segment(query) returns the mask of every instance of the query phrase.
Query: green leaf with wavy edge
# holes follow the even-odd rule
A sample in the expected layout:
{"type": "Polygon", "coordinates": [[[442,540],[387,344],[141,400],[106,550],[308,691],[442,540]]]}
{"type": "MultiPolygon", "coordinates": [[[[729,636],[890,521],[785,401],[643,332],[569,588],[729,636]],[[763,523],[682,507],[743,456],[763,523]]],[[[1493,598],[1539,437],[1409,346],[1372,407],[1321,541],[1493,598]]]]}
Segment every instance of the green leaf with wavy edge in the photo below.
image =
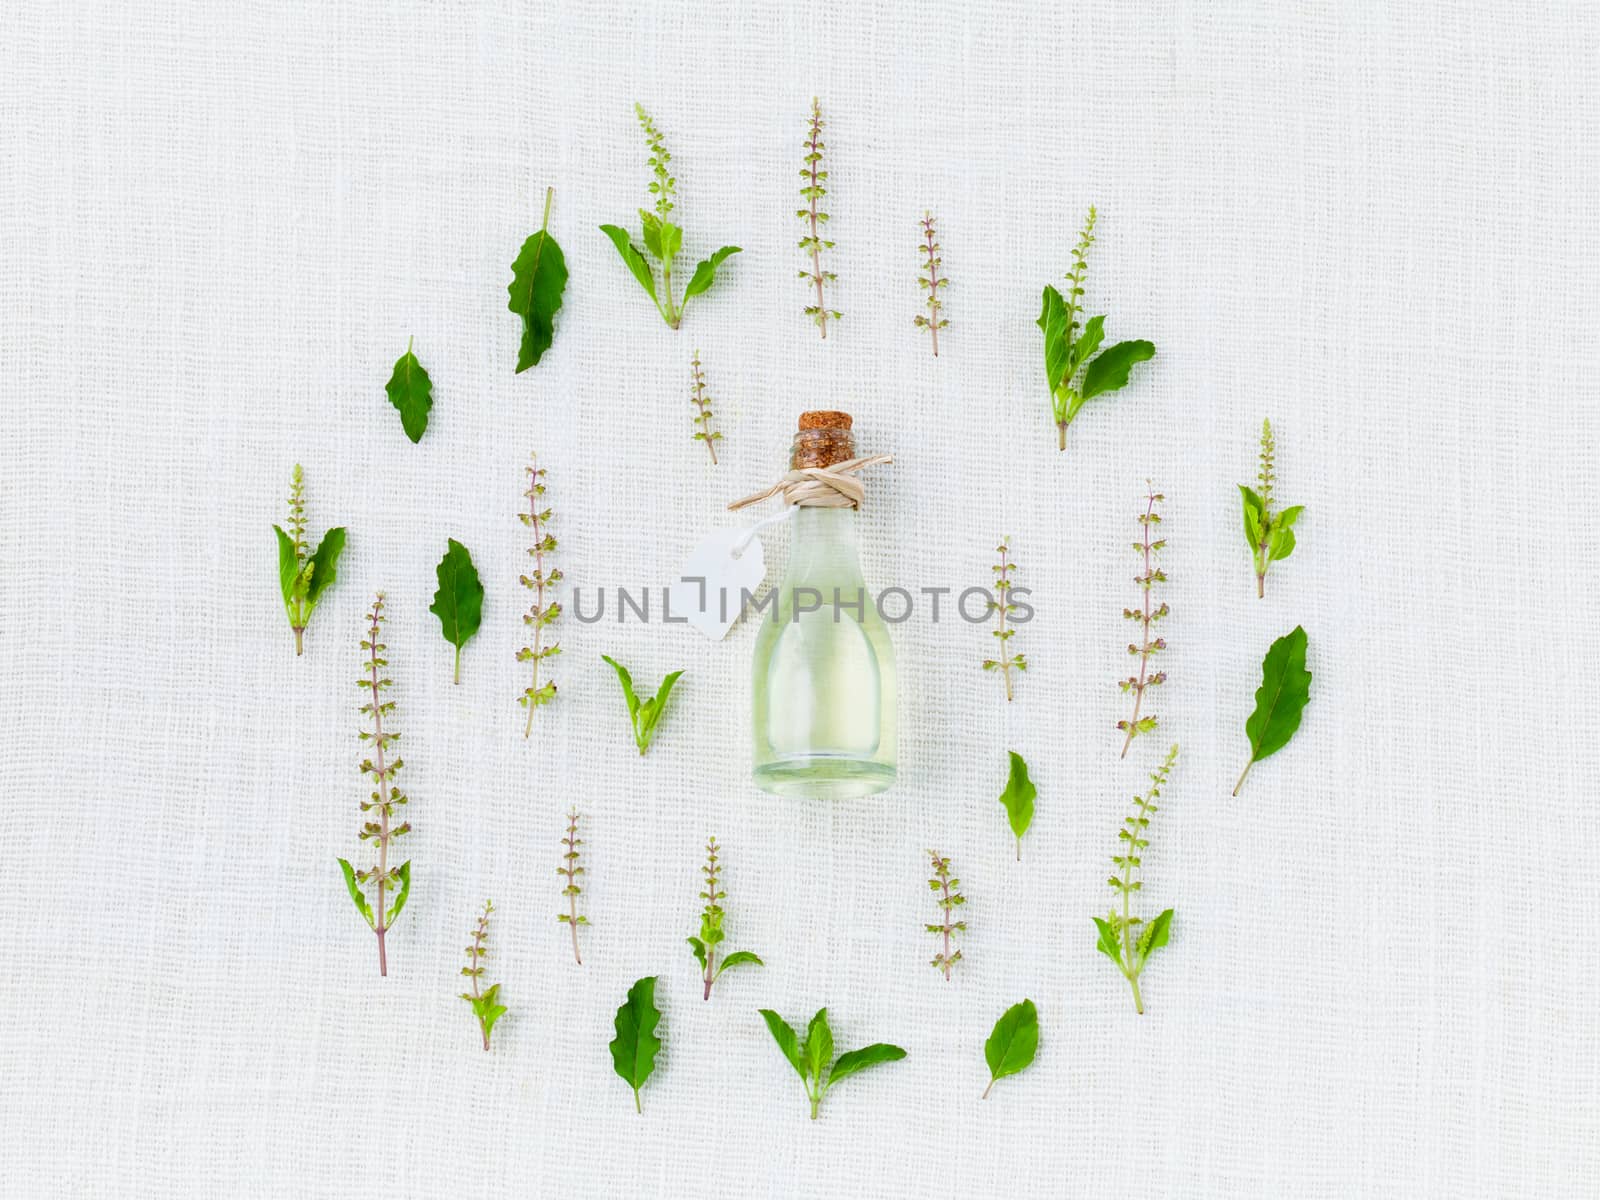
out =
{"type": "Polygon", "coordinates": [[[733,255],[741,252],[741,248],[736,246],[723,246],[713,253],[711,257],[698,263],[684,293],[683,302],[679,309],[686,307],[687,300],[708,290],[714,282],[717,270],[725,260],[733,255]]]}
{"type": "Polygon", "coordinates": [[[717,969],[714,978],[719,977],[721,973],[730,967],[746,964],[764,966],[763,960],[753,952],[740,950],[733,952],[724,957],[717,969]]]}
{"type": "Polygon", "coordinates": [[[343,858],[338,860],[348,891],[358,910],[369,925],[375,927],[373,912],[370,904],[362,891],[352,864],[343,858]]]}
{"type": "Polygon", "coordinates": [[[994,1083],[1002,1078],[1019,1073],[1033,1063],[1037,1051],[1039,1032],[1036,1006],[1029,998],[1006,1010],[996,1023],[984,1047],[985,1059],[991,1073],[990,1082],[982,1097],[986,1099],[994,1083]]]}
{"type": "Polygon", "coordinates": [[[1246,722],[1245,731],[1251,747],[1251,756],[1233,792],[1236,797],[1252,765],[1275,753],[1288,743],[1299,728],[1309,697],[1312,675],[1306,667],[1308,639],[1303,627],[1297,625],[1294,630],[1273,642],[1263,661],[1263,681],[1256,693],[1256,708],[1246,722]]]}
{"type": "Polygon", "coordinates": [[[1127,385],[1132,365],[1154,358],[1155,349],[1151,341],[1133,340],[1114,344],[1089,363],[1084,375],[1081,396],[1085,402],[1099,395],[1119,390],[1127,385]]]}
{"type": "Polygon", "coordinates": [[[602,225],[598,228],[610,238],[618,253],[631,272],[659,309],[659,305],[654,278],[650,267],[643,255],[633,244],[627,231],[615,225],[602,225]]]}
{"type": "Polygon", "coordinates": [[[404,432],[414,444],[419,442],[428,425],[429,415],[433,403],[431,379],[414,354],[413,339],[408,341],[407,351],[397,360],[392,375],[385,388],[390,401],[400,413],[404,432]]]}
{"type": "Polygon", "coordinates": [[[275,523],[272,527],[276,535],[277,543],[281,593],[292,624],[296,619],[295,605],[300,574],[300,564],[292,537],[275,523]]]}
{"type": "Polygon", "coordinates": [[[429,610],[439,618],[444,638],[455,647],[453,683],[459,684],[460,655],[462,647],[477,633],[481,623],[484,590],[467,548],[451,537],[447,543],[447,551],[435,569],[439,586],[429,610]]]}
{"type": "Polygon", "coordinates": [[[1008,751],[1010,764],[1007,785],[997,800],[1005,807],[1011,829],[1017,841],[1016,858],[1020,861],[1021,839],[1029,828],[1033,817],[1037,790],[1029,777],[1027,765],[1021,756],[1013,751],[1008,751]]]}
{"type": "Polygon", "coordinates": [[[553,343],[553,324],[555,316],[562,306],[568,273],[561,247],[547,230],[554,189],[548,189],[541,230],[527,238],[512,265],[513,277],[508,287],[510,311],[520,317],[523,329],[515,373],[520,373],[536,365],[553,343]]]}
{"type": "Polygon", "coordinates": [[[654,1070],[656,1056],[662,1043],[655,1033],[662,1016],[654,1004],[653,995],[656,977],[645,977],[638,980],[629,990],[626,1001],[617,1011],[614,1021],[616,1036],[609,1044],[615,1071],[633,1090],[637,1112],[642,1113],[640,1090],[654,1070]]]}
{"type": "Polygon", "coordinates": [[[337,579],[337,565],[346,543],[346,530],[342,527],[336,527],[326,532],[321,542],[309,561],[311,572],[306,591],[307,615],[317,606],[323,594],[337,579]]]}

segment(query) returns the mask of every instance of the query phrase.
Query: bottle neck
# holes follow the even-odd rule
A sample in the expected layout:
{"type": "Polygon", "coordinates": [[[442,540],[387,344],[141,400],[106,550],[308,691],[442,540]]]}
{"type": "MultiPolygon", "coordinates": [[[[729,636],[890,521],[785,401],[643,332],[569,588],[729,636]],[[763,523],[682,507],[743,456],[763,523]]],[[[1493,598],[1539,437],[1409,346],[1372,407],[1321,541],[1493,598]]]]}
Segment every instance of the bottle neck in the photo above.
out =
{"type": "Polygon", "coordinates": [[[801,506],[796,511],[792,524],[788,577],[793,581],[822,575],[847,577],[858,582],[860,571],[855,532],[856,514],[855,509],[801,506]]]}

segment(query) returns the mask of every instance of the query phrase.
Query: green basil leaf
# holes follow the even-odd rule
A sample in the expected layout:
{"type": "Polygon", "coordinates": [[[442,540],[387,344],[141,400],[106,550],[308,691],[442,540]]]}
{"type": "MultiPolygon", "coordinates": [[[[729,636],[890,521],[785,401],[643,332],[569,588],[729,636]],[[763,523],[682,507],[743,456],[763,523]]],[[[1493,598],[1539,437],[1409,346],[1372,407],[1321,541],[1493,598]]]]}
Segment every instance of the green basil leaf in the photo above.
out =
{"type": "Polygon", "coordinates": [[[1052,393],[1066,380],[1071,368],[1071,346],[1067,337],[1068,318],[1065,300],[1053,285],[1046,285],[1043,290],[1041,313],[1036,323],[1043,332],[1045,364],[1048,387],[1052,393]]]}
{"type": "Polygon", "coordinates": [[[1069,374],[1086,361],[1097,351],[1103,341],[1105,316],[1099,315],[1090,318],[1085,325],[1082,335],[1073,347],[1069,374]]]}
{"type": "Polygon", "coordinates": [[[342,527],[336,527],[327,531],[311,559],[312,570],[307,591],[308,612],[316,606],[325,590],[335,581],[337,564],[346,543],[346,530],[342,527]]]}
{"type": "Polygon", "coordinates": [[[1011,829],[1017,840],[1017,857],[1020,862],[1021,839],[1031,825],[1037,790],[1029,778],[1027,765],[1020,755],[1009,751],[1010,765],[1008,781],[998,800],[1006,809],[1011,829]]]}
{"type": "Polygon", "coordinates": [[[277,538],[280,581],[283,600],[293,622],[295,615],[293,606],[297,598],[296,593],[300,570],[300,566],[292,537],[275,523],[273,527],[277,538]]]}
{"type": "Polygon", "coordinates": [[[509,298],[508,309],[521,318],[523,331],[515,373],[520,373],[537,364],[553,342],[553,324],[555,316],[562,306],[564,290],[569,276],[560,245],[542,229],[526,240],[512,265],[513,276],[508,288],[509,298]]]}
{"type": "Polygon", "coordinates": [[[1260,498],[1256,492],[1244,485],[1237,485],[1240,489],[1245,533],[1252,553],[1258,551],[1261,540],[1261,524],[1263,513],[1263,505],[1260,498]]]}
{"type": "Polygon", "coordinates": [[[641,209],[639,213],[642,221],[642,232],[646,252],[654,256],[659,260],[664,258],[662,247],[661,232],[662,223],[657,215],[649,211],[641,209]]]}
{"type": "Polygon", "coordinates": [[[829,1074],[825,1092],[843,1079],[874,1065],[900,1060],[906,1057],[906,1050],[893,1045],[879,1043],[840,1055],[829,1074]]]}
{"type": "Polygon", "coordinates": [[[991,1084],[998,1079],[1018,1073],[1033,1063],[1036,1056],[1039,1034],[1036,1006],[1029,998],[1012,1006],[999,1018],[985,1044],[985,1059],[991,1073],[991,1084]]]}
{"type": "Polygon", "coordinates": [[[358,910],[370,926],[374,926],[374,917],[370,904],[361,889],[354,868],[347,860],[340,858],[338,860],[348,891],[358,910]]]}
{"type": "Polygon", "coordinates": [[[686,939],[700,965],[703,971],[706,966],[706,945],[698,938],[690,936],[686,939]]]}
{"type": "Polygon", "coordinates": [[[1174,911],[1169,908],[1160,914],[1144,928],[1136,947],[1137,954],[1141,962],[1147,959],[1152,953],[1168,944],[1169,933],[1174,911]]]}
{"type": "Polygon", "coordinates": [[[1134,340],[1119,343],[1110,347],[1089,364],[1083,379],[1082,400],[1086,401],[1099,395],[1121,389],[1128,383],[1129,373],[1134,364],[1152,359],[1156,350],[1150,341],[1134,340]]]}
{"type": "Polygon", "coordinates": [[[808,1079],[800,1052],[796,1032],[774,1011],[767,1008],[759,1011],[775,1041],[786,1058],[804,1082],[808,1079]]]}
{"type": "Polygon", "coordinates": [[[614,1022],[617,1037],[609,1044],[615,1071],[633,1090],[637,1111],[642,1112],[640,1089],[654,1070],[656,1056],[662,1043],[655,1033],[662,1016],[652,1000],[656,977],[645,977],[638,980],[628,992],[627,1000],[617,1011],[614,1022]]]}
{"type": "Polygon", "coordinates": [[[411,885],[411,864],[409,859],[398,868],[398,874],[400,881],[399,890],[391,907],[385,918],[385,928],[391,928],[397,918],[403,910],[408,898],[411,885]]]}
{"type": "Polygon", "coordinates": [[[1101,918],[1095,917],[1094,921],[1098,930],[1097,949],[1113,961],[1120,969],[1124,966],[1121,955],[1121,947],[1116,929],[1111,923],[1101,918]]]}
{"type": "MultiPolygon", "coordinates": [[[[1256,707],[1244,726],[1251,746],[1251,756],[1245,770],[1247,776],[1250,766],[1275,753],[1289,742],[1299,727],[1308,701],[1312,676],[1306,666],[1308,639],[1303,627],[1298,627],[1273,643],[1263,660],[1263,681],[1256,693],[1256,707]]],[[[1235,795],[1245,778],[1242,774],[1235,795]]]]}
{"type": "Polygon", "coordinates": [[[763,962],[755,953],[741,950],[730,953],[722,961],[717,970],[717,976],[730,967],[745,964],[751,964],[759,966],[764,966],[763,962]]]}
{"type": "Polygon", "coordinates": [[[685,290],[683,299],[686,305],[687,300],[708,290],[714,282],[717,268],[731,255],[741,252],[741,248],[736,246],[725,246],[718,249],[709,259],[701,261],[697,266],[685,290]]]}
{"type": "Polygon", "coordinates": [[[454,683],[459,683],[460,651],[467,641],[476,634],[481,624],[484,590],[467,548],[453,538],[448,540],[447,551],[435,570],[439,586],[429,610],[439,618],[444,638],[455,647],[454,683]]]}
{"type": "Polygon", "coordinates": [[[418,443],[426,429],[432,404],[431,379],[414,354],[408,341],[408,349],[396,362],[392,375],[385,389],[390,401],[400,413],[404,432],[413,443],[418,443]]]}
{"type": "Polygon", "coordinates": [[[804,1049],[805,1059],[811,1078],[820,1082],[833,1056],[833,1039],[824,1007],[815,1014],[808,1027],[804,1049]]]}
{"type": "Polygon", "coordinates": [[[650,266],[638,249],[633,245],[627,232],[616,225],[602,225],[598,227],[610,238],[618,253],[631,272],[653,301],[658,303],[655,283],[650,266]]]}
{"type": "Polygon", "coordinates": [[[601,655],[602,659],[613,667],[623,691],[631,722],[639,710],[639,702],[634,689],[631,675],[625,667],[607,655],[601,655]]]}

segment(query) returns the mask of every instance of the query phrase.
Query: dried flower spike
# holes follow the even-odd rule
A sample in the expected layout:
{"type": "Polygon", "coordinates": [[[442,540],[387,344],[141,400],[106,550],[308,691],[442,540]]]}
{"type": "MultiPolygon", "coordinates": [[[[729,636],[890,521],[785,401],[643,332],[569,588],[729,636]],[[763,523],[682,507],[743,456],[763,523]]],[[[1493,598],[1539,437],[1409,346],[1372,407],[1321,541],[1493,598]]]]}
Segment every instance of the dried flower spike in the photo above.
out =
{"type": "Polygon", "coordinates": [[[585,873],[585,869],[577,865],[580,857],[579,847],[584,843],[577,835],[579,815],[574,809],[568,813],[569,826],[561,843],[565,846],[563,867],[558,868],[557,874],[567,879],[562,894],[568,898],[568,912],[558,915],[558,922],[568,924],[570,932],[575,964],[582,966],[577,926],[589,924],[587,917],[577,914],[577,899],[583,890],[576,882],[576,876],[585,873]]]}
{"type": "Polygon", "coordinates": [[[934,875],[929,881],[930,889],[939,894],[938,904],[942,911],[942,923],[925,925],[926,932],[941,935],[943,949],[933,957],[930,964],[943,973],[946,980],[950,979],[951,967],[963,958],[960,949],[952,950],[953,934],[967,930],[965,921],[952,921],[953,911],[967,902],[959,890],[960,880],[949,875],[950,860],[930,850],[931,865],[934,875]]]}
{"type": "Polygon", "coordinates": [[[1134,580],[1142,589],[1142,603],[1140,609],[1124,609],[1123,617],[1140,623],[1139,641],[1128,645],[1129,654],[1139,658],[1139,673],[1119,682],[1122,691],[1134,695],[1132,718],[1117,722],[1117,729],[1127,732],[1121,756],[1125,758],[1132,741],[1137,735],[1154,731],[1157,727],[1157,719],[1150,715],[1140,716],[1146,689],[1164,684],[1167,677],[1165,671],[1149,672],[1151,656],[1165,650],[1167,645],[1163,637],[1153,636],[1153,626],[1170,614],[1165,601],[1157,608],[1153,607],[1153,585],[1167,582],[1166,574],[1155,564],[1155,557],[1164,547],[1165,539],[1152,540],[1152,530],[1163,520],[1154,507],[1165,498],[1151,489],[1147,483],[1147,509],[1138,519],[1142,528],[1142,541],[1133,543],[1134,551],[1142,555],[1143,571],[1134,580]]]}
{"type": "Polygon", "coordinates": [[[924,256],[923,270],[927,273],[919,277],[919,285],[926,294],[925,304],[928,312],[915,318],[915,325],[930,330],[933,356],[938,356],[938,331],[948,326],[948,320],[941,317],[942,308],[941,289],[948,286],[949,280],[941,274],[942,260],[940,256],[940,246],[936,241],[935,220],[930,213],[925,213],[922,223],[924,239],[921,249],[924,256]]]}
{"type": "Polygon", "coordinates": [[[701,868],[705,879],[705,889],[698,894],[705,902],[701,917],[700,935],[687,939],[702,970],[703,1000],[709,1000],[714,982],[727,967],[748,963],[760,966],[765,964],[756,954],[748,951],[736,951],[729,954],[719,964],[716,958],[717,946],[726,939],[722,924],[725,913],[719,902],[727,896],[719,887],[720,866],[718,862],[719,848],[713,836],[707,842],[707,864],[701,868]]]}
{"type": "Polygon", "coordinates": [[[1275,458],[1275,442],[1269,419],[1263,419],[1260,449],[1259,493],[1243,485],[1239,485],[1243,507],[1244,528],[1257,578],[1259,598],[1264,598],[1264,580],[1270,563],[1290,556],[1297,544],[1292,528],[1303,511],[1303,506],[1290,506],[1277,515],[1272,514],[1275,458]]]}
{"type": "Polygon", "coordinates": [[[297,463],[292,472],[288,522],[289,532],[274,524],[279,553],[280,582],[284,606],[295,637],[296,656],[303,654],[303,636],[310,616],[328,587],[335,581],[337,562],[345,546],[346,532],[342,526],[328,530],[318,547],[313,552],[305,538],[306,524],[304,508],[302,467],[297,463]]]}
{"type": "Polygon", "coordinates": [[[990,609],[997,616],[997,628],[990,634],[999,641],[998,652],[1002,657],[983,661],[983,670],[1001,670],[1004,680],[1006,698],[1009,703],[1013,698],[1012,670],[1023,672],[1028,669],[1024,654],[1019,653],[1007,655],[1010,640],[1016,633],[1014,625],[1008,625],[1008,621],[1018,608],[1010,596],[1012,588],[1011,572],[1016,569],[1016,564],[1009,557],[1008,537],[1003,539],[996,549],[1000,562],[991,568],[995,576],[990,609]]]}
{"type": "Polygon", "coordinates": [[[496,983],[484,991],[480,991],[480,982],[485,970],[483,961],[488,955],[486,943],[489,916],[495,911],[491,901],[486,901],[475,930],[472,943],[465,949],[468,965],[461,968],[460,974],[472,979],[471,993],[461,993],[460,997],[470,1003],[480,1025],[483,1047],[486,1052],[490,1049],[490,1037],[493,1026],[509,1010],[498,1002],[500,984],[496,983]]]}
{"type": "Polygon", "coordinates": [[[376,842],[377,862],[373,867],[358,872],[347,859],[338,859],[351,899],[376,936],[381,977],[387,975],[386,936],[407,903],[411,881],[409,860],[392,869],[388,864],[392,842],[410,832],[410,821],[392,824],[397,808],[408,804],[408,797],[392,782],[404,765],[400,757],[389,757],[389,751],[400,735],[384,727],[385,718],[394,716],[395,702],[383,699],[383,694],[393,683],[381,674],[388,665],[380,631],[385,622],[383,593],[378,592],[367,616],[368,632],[360,647],[367,652],[368,676],[356,682],[366,695],[359,711],[372,721],[372,729],[359,732],[361,740],[372,744],[372,755],[360,763],[361,774],[371,777],[376,788],[360,806],[365,818],[359,835],[362,842],[376,842]],[[386,908],[388,890],[394,889],[394,903],[386,908]],[[366,889],[373,889],[376,903],[368,901],[366,889]]]}
{"type": "Polygon", "coordinates": [[[517,701],[528,709],[525,737],[531,736],[535,709],[554,700],[557,689],[553,680],[540,681],[539,668],[541,661],[561,653],[559,643],[543,644],[544,630],[560,617],[562,609],[559,601],[546,602],[546,594],[564,578],[560,568],[552,568],[547,574],[544,556],[557,548],[557,541],[547,528],[553,510],[541,506],[546,488],[542,481],[546,470],[538,466],[537,454],[532,454],[526,470],[529,486],[524,495],[528,501],[528,511],[518,515],[521,522],[532,531],[533,543],[526,553],[534,560],[533,572],[520,576],[521,584],[533,592],[533,601],[523,620],[532,630],[532,642],[517,651],[518,662],[532,662],[532,681],[517,701]]]}
{"type": "Polygon", "coordinates": [[[824,183],[829,173],[821,168],[825,145],[820,138],[823,126],[818,99],[814,96],[808,135],[805,145],[807,152],[800,174],[807,182],[800,191],[807,207],[797,210],[797,217],[807,223],[808,232],[798,243],[800,249],[810,255],[811,271],[801,270],[798,275],[815,287],[816,304],[806,306],[804,310],[817,323],[822,339],[826,338],[827,321],[841,319],[840,311],[828,309],[824,296],[824,284],[834,282],[836,274],[822,270],[821,251],[834,248],[834,242],[821,236],[822,227],[829,219],[829,214],[820,210],[819,202],[827,193],[824,183]]]}
{"type": "Polygon", "coordinates": [[[1107,883],[1120,897],[1120,913],[1114,904],[1106,919],[1094,918],[1098,931],[1097,949],[1111,959],[1130,984],[1137,1012],[1144,1012],[1138,978],[1152,954],[1167,944],[1173,910],[1168,908],[1146,925],[1132,910],[1132,895],[1142,891],[1142,881],[1134,876],[1142,869],[1142,854],[1149,844],[1147,836],[1151,816],[1158,811],[1155,801],[1160,795],[1178,755],[1178,746],[1173,744],[1164,762],[1151,776],[1151,785],[1145,796],[1134,796],[1134,812],[1124,822],[1118,834],[1123,853],[1113,856],[1114,870],[1107,883]]]}
{"type": "Polygon", "coordinates": [[[724,434],[712,431],[710,423],[713,416],[710,406],[711,398],[705,393],[705,379],[697,349],[692,362],[693,389],[694,389],[693,401],[699,411],[692,422],[699,427],[697,432],[693,435],[695,440],[705,441],[713,465],[717,464],[718,460],[714,444],[716,440],[721,440],[724,434]]]}

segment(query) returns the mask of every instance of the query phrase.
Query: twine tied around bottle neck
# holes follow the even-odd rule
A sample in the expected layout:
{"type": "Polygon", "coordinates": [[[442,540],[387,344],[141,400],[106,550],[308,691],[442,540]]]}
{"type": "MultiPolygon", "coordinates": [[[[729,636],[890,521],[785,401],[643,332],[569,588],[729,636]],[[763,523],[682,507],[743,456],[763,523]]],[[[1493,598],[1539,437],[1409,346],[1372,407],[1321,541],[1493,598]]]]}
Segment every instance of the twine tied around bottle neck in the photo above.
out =
{"type": "Polygon", "coordinates": [[[865,485],[854,474],[869,466],[892,463],[893,457],[884,453],[871,456],[851,459],[820,468],[812,467],[793,469],[768,488],[729,504],[728,511],[734,511],[761,502],[775,495],[781,495],[786,506],[841,508],[859,508],[865,497],[865,485]]]}

